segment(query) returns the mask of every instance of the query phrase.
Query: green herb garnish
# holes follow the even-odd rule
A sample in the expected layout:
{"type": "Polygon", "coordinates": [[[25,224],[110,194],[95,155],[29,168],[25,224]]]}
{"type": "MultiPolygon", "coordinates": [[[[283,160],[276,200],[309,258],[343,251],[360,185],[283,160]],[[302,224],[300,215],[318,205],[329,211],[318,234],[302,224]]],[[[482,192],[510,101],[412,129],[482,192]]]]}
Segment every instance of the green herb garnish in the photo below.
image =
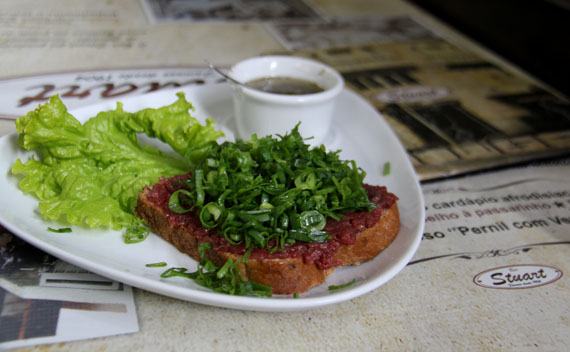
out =
{"type": "Polygon", "coordinates": [[[267,137],[259,138],[255,135],[247,142],[240,140],[219,144],[212,142],[198,147],[203,153],[193,170],[193,176],[183,184],[183,188],[171,194],[169,205],[171,210],[178,213],[194,211],[205,228],[214,229],[232,245],[244,244],[246,248],[258,247],[273,252],[295,242],[326,242],[330,236],[324,229],[327,218],[340,219],[343,212],[358,211],[371,211],[376,205],[368,200],[367,193],[362,185],[366,173],[352,161],[339,160],[338,152],[326,152],[324,146],[310,149],[299,134],[297,125],[290,133],[278,138],[267,137]]]}
{"type": "Polygon", "coordinates": [[[144,265],[147,267],[163,267],[167,266],[167,263],[165,262],[159,262],[155,263],[151,263],[144,265]]]}
{"type": "Polygon", "coordinates": [[[150,233],[150,229],[146,225],[139,222],[140,221],[135,221],[135,223],[127,227],[123,235],[123,239],[126,244],[130,244],[139,243],[143,241],[148,237],[150,233]]]}
{"type": "Polygon", "coordinates": [[[48,226],[48,231],[58,233],[67,233],[72,232],[72,229],[70,228],[60,228],[56,229],[49,227],[48,226]]]}
{"type": "Polygon", "coordinates": [[[390,162],[386,162],[383,167],[383,176],[386,176],[390,174],[391,170],[391,164],[390,162]]]}
{"type": "Polygon", "coordinates": [[[347,283],[340,285],[334,285],[328,286],[328,290],[330,291],[334,291],[342,289],[350,286],[354,284],[355,283],[355,279],[353,279],[353,280],[347,283]]]}
{"type": "Polygon", "coordinates": [[[182,277],[194,280],[197,284],[211,289],[216,292],[234,295],[250,295],[270,297],[272,288],[252,281],[244,281],[238,267],[239,263],[244,263],[249,257],[251,250],[235,262],[230,257],[222,267],[218,267],[205,257],[205,251],[211,248],[212,244],[208,242],[204,242],[199,247],[200,262],[196,272],[188,273],[186,268],[170,268],[161,274],[161,278],[182,277]]]}

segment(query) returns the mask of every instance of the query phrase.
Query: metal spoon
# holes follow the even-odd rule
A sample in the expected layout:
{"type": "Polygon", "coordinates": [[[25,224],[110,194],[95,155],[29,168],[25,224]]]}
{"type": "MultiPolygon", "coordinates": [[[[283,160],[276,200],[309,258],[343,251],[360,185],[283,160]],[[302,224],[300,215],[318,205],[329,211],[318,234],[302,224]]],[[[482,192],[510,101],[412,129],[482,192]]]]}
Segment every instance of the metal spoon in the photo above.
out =
{"type": "Polygon", "coordinates": [[[226,74],[216,67],[210,62],[207,60],[205,60],[205,61],[210,68],[228,80],[229,80],[241,86],[246,87],[251,89],[251,87],[249,87],[243,83],[233,78],[226,74]]]}

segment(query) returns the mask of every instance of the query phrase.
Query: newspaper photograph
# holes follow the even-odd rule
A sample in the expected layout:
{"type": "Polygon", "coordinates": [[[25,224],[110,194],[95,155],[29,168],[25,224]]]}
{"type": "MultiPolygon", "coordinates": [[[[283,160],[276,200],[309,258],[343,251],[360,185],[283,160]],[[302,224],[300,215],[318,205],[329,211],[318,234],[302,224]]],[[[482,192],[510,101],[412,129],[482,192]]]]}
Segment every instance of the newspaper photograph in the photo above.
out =
{"type": "Polygon", "coordinates": [[[367,99],[387,120],[404,145],[422,180],[431,180],[554,156],[567,155],[570,150],[570,103],[566,98],[558,96],[539,87],[531,82],[516,76],[468,51],[462,49],[441,38],[428,38],[413,40],[297,51],[296,55],[320,60],[338,69],[342,74],[348,86],[367,99]]]}
{"type": "Polygon", "coordinates": [[[292,51],[306,49],[325,48],[374,43],[381,43],[406,40],[429,38],[435,38],[435,34],[410,16],[361,16],[357,17],[338,16],[319,22],[277,23],[269,23],[265,26],[275,35],[287,50],[292,51]]]}
{"type": "Polygon", "coordinates": [[[131,287],[88,272],[56,258],[34,247],[15,236],[0,226],[0,327],[0,350],[39,344],[53,343],[121,334],[137,332],[139,328],[133,294],[131,287]]]}
{"type": "Polygon", "coordinates": [[[319,14],[303,0],[213,0],[196,0],[192,1],[176,0],[141,0],[151,23],[210,21],[266,21],[321,20],[319,14]]]}

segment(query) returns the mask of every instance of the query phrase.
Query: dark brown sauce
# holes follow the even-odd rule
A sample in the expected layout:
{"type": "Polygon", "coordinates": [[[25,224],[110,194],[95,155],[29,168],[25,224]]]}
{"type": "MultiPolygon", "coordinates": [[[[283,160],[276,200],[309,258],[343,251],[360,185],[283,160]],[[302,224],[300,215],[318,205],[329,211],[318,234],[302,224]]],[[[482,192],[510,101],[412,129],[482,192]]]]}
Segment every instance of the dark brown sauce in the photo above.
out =
{"type": "Polygon", "coordinates": [[[298,95],[319,93],[325,90],[313,82],[300,79],[285,77],[265,77],[263,78],[253,80],[246,83],[247,86],[270,93],[290,95],[298,95]]]}

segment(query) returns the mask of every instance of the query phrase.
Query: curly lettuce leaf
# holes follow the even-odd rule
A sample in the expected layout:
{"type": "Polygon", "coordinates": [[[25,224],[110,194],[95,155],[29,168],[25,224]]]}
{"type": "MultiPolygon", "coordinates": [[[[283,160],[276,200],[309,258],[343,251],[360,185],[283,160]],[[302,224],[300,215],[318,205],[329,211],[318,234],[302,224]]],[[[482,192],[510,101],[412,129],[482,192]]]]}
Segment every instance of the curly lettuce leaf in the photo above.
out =
{"type": "Polygon", "coordinates": [[[19,133],[18,143],[21,148],[30,151],[36,151],[38,158],[33,157],[24,162],[17,159],[12,168],[12,173],[20,177],[19,188],[38,197],[40,212],[45,218],[74,225],[120,229],[137,222],[133,209],[136,204],[137,196],[144,186],[154,183],[162,176],[168,177],[188,172],[191,164],[183,158],[188,151],[221,137],[223,133],[215,130],[213,120],[208,119],[204,126],[188,112],[194,109],[181,92],[177,99],[173,104],[156,109],[149,108],[133,113],[125,112],[119,102],[115,110],[101,112],[83,124],[70,115],[58,96],[53,96],[50,101],[16,120],[16,128],[19,133]],[[137,136],[142,133],[166,143],[181,157],[168,155],[153,147],[141,144],[137,136]]]}

